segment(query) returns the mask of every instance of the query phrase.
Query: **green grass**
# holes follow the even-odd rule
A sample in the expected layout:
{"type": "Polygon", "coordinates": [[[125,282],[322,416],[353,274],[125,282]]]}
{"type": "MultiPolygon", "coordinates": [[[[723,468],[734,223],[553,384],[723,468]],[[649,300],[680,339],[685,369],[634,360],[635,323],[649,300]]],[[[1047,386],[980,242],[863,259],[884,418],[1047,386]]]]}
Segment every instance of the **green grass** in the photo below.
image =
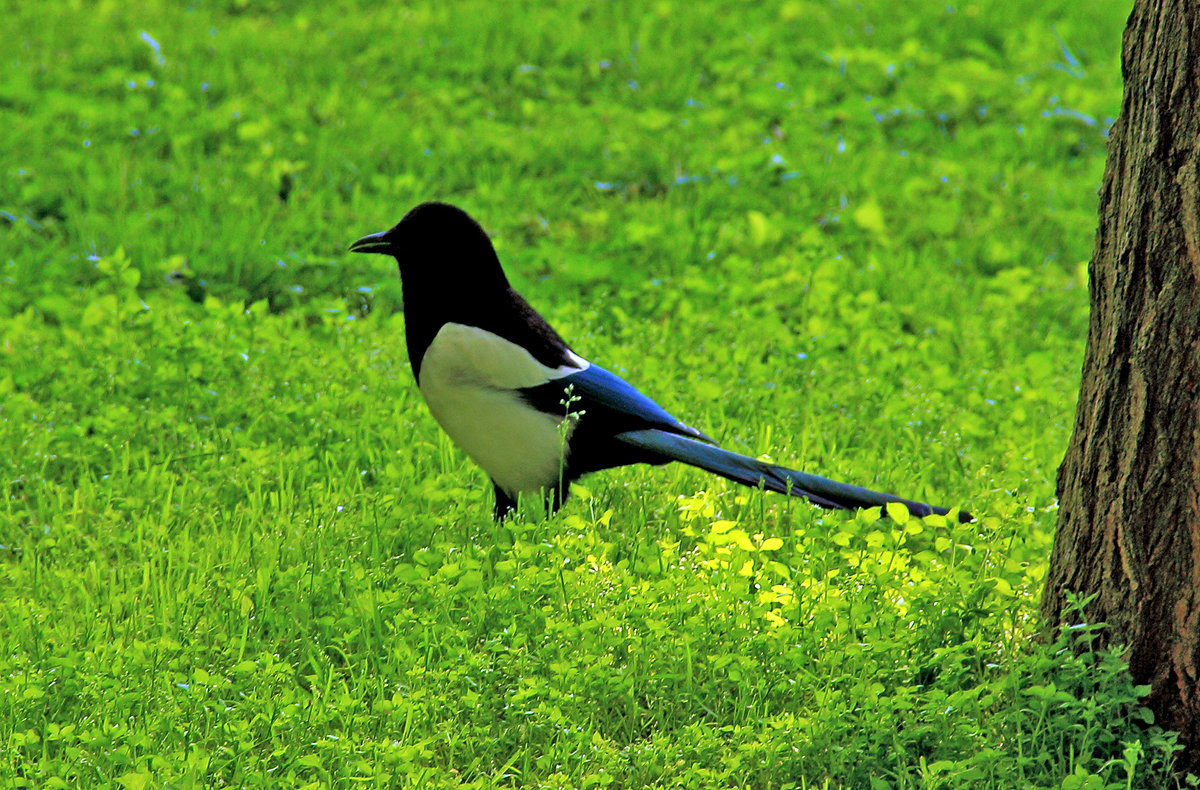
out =
{"type": "Polygon", "coordinates": [[[1085,652],[1096,624],[1038,643],[1037,601],[1054,530],[1054,475],[1071,427],[1086,323],[1086,272],[1108,125],[1120,104],[1119,37],[1127,2],[985,4],[788,2],[738,10],[719,3],[552,3],[533,15],[487,3],[415,3],[378,9],[346,3],[5,3],[0,118],[0,787],[397,787],[1114,788],[1167,786],[1172,738],[1151,727],[1116,652],[1085,652]],[[460,202],[492,232],[512,280],[584,355],[618,372],[729,447],[830,476],[976,512],[976,524],[824,512],[677,467],[621,469],[588,478],[560,516],[494,525],[488,484],[429,418],[408,372],[396,274],[386,259],[344,253],[351,239],[389,226],[419,200],[460,202]]]}

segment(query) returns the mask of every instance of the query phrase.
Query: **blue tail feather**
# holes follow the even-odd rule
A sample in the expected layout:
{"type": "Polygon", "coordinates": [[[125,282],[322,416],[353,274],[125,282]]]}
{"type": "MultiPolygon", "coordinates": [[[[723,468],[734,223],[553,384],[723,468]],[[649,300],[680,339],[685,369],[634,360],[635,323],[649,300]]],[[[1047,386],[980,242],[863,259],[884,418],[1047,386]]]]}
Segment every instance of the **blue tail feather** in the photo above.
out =
{"type": "MultiPolygon", "coordinates": [[[[655,429],[619,433],[615,438],[631,446],[700,468],[747,486],[754,487],[761,485],[774,492],[804,497],[818,506],[835,509],[851,509],[881,506],[894,502],[904,504],[912,515],[920,517],[932,514],[947,515],[948,509],[927,504],[763,462],[685,436],[655,429]]],[[[959,521],[966,522],[972,520],[971,514],[959,510],[959,521]]]]}

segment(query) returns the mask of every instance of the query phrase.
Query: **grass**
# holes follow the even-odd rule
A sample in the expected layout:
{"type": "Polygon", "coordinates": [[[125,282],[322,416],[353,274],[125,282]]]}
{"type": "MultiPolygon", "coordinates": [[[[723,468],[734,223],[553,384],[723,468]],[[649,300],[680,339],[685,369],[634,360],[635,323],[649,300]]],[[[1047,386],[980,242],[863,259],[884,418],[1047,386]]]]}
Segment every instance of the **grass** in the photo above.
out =
{"type": "Polygon", "coordinates": [[[4,787],[759,787],[763,788],[1168,787],[1173,739],[1147,724],[1118,653],[1086,651],[1095,629],[1080,601],[1076,628],[1039,643],[1037,604],[1055,523],[1054,475],[1071,426],[1086,323],[1086,271],[1108,126],[1120,103],[1119,39],[1126,3],[969,4],[788,2],[738,10],[710,3],[551,3],[534,14],[468,1],[378,8],[346,4],[103,2],[5,5],[0,161],[0,781],[4,787]],[[560,516],[494,525],[488,484],[432,423],[408,374],[396,274],[386,260],[345,254],[346,244],[433,197],[462,203],[492,232],[512,280],[583,354],[615,370],[727,446],[815,472],[978,513],[976,524],[825,512],[679,468],[628,468],[588,478],[560,516]]]}

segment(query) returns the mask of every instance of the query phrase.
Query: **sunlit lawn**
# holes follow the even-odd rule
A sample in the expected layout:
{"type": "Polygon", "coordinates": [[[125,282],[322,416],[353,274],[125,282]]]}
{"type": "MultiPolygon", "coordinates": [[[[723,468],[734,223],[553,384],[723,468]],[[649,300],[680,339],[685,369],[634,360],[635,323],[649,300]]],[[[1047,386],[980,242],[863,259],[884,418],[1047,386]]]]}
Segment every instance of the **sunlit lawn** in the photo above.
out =
{"type": "Polygon", "coordinates": [[[1120,101],[1119,35],[1128,4],[725,3],[556,3],[534,12],[496,3],[177,4],[6,3],[0,111],[0,781],[7,787],[848,787],[1153,787],[1161,785],[1168,740],[1141,728],[1137,696],[1114,655],[1070,656],[1066,641],[1038,643],[1036,606],[1054,527],[1054,477],[1071,425],[1086,322],[1086,274],[1107,130],[1120,101]],[[823,511],[679,467],[621,469],[588,478],[559,516],[493,524],[490,486],[429,418],[408,372],[397,278],[389,259],[345,254],[347,243],[434,197],[466,206],[492,234],[512,281],[584,355],[616,371],[728,447],[821,474],[977,513],[975,524],[823,511]]]}

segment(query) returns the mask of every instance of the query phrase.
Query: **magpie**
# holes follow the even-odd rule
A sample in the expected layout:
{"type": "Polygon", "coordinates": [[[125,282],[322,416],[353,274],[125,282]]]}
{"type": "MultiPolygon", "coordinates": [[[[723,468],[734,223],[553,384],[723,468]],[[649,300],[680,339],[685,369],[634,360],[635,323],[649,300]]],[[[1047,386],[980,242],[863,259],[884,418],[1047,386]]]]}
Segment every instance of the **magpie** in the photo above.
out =
{"type": "MultiPolygon", "coordinates": [[[[914,515],[947,514],[949,510],[778,466],[722,449],[713,439],[680,421],[620,377],[578,355],[531,305],[510,286],[488,235],[465,211],[447,203],[425,202],[412,209],[391,229],[362,237],[351,244],[350,252],[391,255],[399,262],[407,349],[416,383],[432,415],[453,441],[488,474],[495,489],[494,517],[499,521],[515,510],[519,495],[546,497],[553,513],[567,498],[570,483],[585,474],[622,465],[683,462],[744,485],[801,497],[823,508],[850,509],[901,503],[914,515]]],[[[972,520],[968,512],[958,511],[960,521],[972,520]]]]}

